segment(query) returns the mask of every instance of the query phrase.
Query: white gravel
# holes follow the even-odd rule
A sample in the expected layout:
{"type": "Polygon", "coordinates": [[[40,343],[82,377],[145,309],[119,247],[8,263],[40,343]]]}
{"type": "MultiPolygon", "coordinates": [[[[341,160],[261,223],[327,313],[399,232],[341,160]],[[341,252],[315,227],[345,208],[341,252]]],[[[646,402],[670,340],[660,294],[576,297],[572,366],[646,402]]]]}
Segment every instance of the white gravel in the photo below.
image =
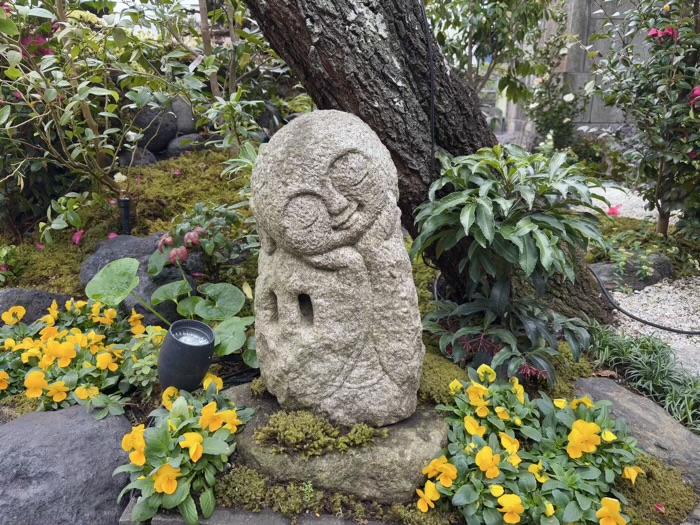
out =
{"type": "MultiPolygon", "coordinates": [[[[622,292],[614,292],[613,296],[622,308],[648,321],[678,329],[700,331],[700,276],[676,280],[672,282],[667,280],[628,295],[622,292]]],[[[627,335],[654,335],[669,344],[676,351],[678,359],[686,368],[700,374],[700,336],[681,335],[651,327],[638,322],[616,311],[615,315],[619,321],[619,331],[627,335]]]]}
{"type": "MultiPolygon", "coordinates": [[[[658,220],[658,212],[655,210],[650,211],[645,209],[645,202],[641,196],[633,191],[628,189],[602,188],[596,188],[593,192],[606,198],[610,203],[610,208],[620,205],[620,216],[642,220],[650,219],[654,221],[658,220]]],[[[677,214],[671,217],[670,223],[673,224],[678,220],[677,214]]],[[[602,208],[605,209],[605,205],[600,203],[602,208]]]]}

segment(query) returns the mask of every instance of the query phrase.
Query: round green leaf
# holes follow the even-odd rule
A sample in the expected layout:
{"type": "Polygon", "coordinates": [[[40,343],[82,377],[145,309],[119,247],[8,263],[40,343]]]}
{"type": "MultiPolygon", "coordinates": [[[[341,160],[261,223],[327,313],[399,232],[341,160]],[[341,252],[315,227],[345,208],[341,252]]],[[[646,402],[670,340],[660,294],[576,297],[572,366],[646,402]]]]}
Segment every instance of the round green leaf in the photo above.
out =
{"type": "Polygon", "coordinates": [[[110,263],[100,270],[86,286],[86,295],[92,300],[101,302],[109,306],[115,307],[122,303],[127,296],[137,287],[140,281],[137,275],[139,264],[138,260],[131,258],[125,258],[110,263]]]}

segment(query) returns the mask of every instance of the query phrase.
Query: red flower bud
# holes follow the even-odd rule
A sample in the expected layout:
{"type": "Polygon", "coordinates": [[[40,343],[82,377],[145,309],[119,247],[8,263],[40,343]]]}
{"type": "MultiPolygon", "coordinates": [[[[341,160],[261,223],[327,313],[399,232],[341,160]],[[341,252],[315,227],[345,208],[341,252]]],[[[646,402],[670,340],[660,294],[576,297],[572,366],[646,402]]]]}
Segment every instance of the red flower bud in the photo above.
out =
{"type": "Polygon", "coordinates": [[[72,237],[72,242],[74,245],[79,246],[85,234],[84,230],[80,230],[76,232],[75,232],[72,237]]]}
{"type": "Polygon", "coordinates": [[[158,244],[158,250],[162,253],[164,253],[164,246],[173,246],[174,244],[173,238],[169,235],[165,234],[167,235],[162,236],[158,244]]]}
{"type": "Polygon", "coordinates": [[[180,260],[184,263],[188,262],[189,254],[187,250],[184,246],[175,249],[171,251],[169,255],[169,259],[170,263],[174,265],[177,264],[177,261],[180,260]]]}
{"type": "Polygon", "coordinates": [[[199,234],[195,231],[191,232],[188,232],[184,237],[184,241],[187,246],[199,246],[200,244],[199,234]]]}
{"type": "Polygon", "coordinates": [[[5,264],[1,265],[0,266],[0,272],[8,272],[10,270],[9,265],[5,264]]]}

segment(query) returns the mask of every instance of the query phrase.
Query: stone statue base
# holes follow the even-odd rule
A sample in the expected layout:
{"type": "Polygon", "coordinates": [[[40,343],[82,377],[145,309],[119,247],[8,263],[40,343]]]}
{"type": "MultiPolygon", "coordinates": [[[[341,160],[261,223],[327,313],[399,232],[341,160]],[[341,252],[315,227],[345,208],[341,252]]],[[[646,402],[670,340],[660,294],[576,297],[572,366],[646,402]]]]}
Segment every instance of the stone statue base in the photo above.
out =
{"type": "Polygon", "coordinates": [[[282,408],[271,395],[261,399],[253,397],[249,385],[240,385],[221,393],[240,406],[253,408],[257,411],[253,418],[237,436],[237,447],[236,462],[256,470],[278,482],[311,482],[314,488],[355,496],[365,500],[388,504],[405,504],[415,500],[415,490],[424,484],[422,469],[446,447],[448,427],[443,417],[432,408],[419,408],[413,416],[396,424],[386,427],[389,433],[386,439],[378,438],[373,445],[361,448],[354,448],[343,454],[334,452],[304,460],[296,454],[276,454],[269,448],[257,444],[253,437],[255,430],[266,423],[270,416],[282,408]]]}

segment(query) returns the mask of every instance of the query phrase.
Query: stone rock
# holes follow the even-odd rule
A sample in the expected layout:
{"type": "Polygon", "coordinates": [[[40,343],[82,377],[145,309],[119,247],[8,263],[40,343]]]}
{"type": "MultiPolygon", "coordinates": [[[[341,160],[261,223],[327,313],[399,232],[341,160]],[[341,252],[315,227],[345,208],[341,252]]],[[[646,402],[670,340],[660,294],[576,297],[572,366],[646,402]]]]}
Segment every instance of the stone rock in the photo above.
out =
{"type": "Polygon", "coordinates": [[[660,460],[678,469],[688,481],[697,487],[700,483],[700,436],[693,433],[678,422],[661,407],[648,398],[634,393],[610,379],[593,377],[580,380],[576,382],[577,389],[596,400],[606,399],[613,403],[611,412],[614,418],[623,418],[627,423],[630,434],[638,440],[639,447],[660,460]]]}
{"type": "Polygon", "coordinates": [[[330,453],[305,460],[294,454],[275,454],[271,449],[258,445],[253,438],[256,429],[266,423],[270,416],[280,409],[279,404],[270,396],[260,399],[252,397],[250,385],[245,384],[227,390],[222,393],[238,405],[253,408],[257,411],[253,418],[238,435],[237,444],[238,461],[280,482],[311,482],[315,488],[356,496],[362,499],[389,504],[411,502],[415,497],[415,489],[425,480],[421,470],[433,459],[440,456],[447,445],[448,425],[442,416],[432,409],[419,409],[413,416],[387,428],[389,436],[385,439],[378,438],[373,445],[361,448],[352,448],[343,454],[330,453]]]}
{"type": "Polygon", "coordinates": [[[177,132],[183,134],[191,134],[196,132],[196,121],[190,103],[181,97],[176,97],[171,101],[170,111],[175,115],[177,122],[177,132]]]}
{"type": "Polygon", "coordinates": [[[150,166],[155,164],[159,161],[152,152],[145,148],[137,147],[134,151],[123,149],[119,154],[119,164],[122,168],[150,166]]]}
{"type": "Polygon", "coordinates": [[[379,427],[405,419],[415,411],[424,350],[417,295],[400,225],[397,173],[389,152],[374,132],[356,116],[337,111],[317,111],[295,119],[275,135],[258,159],[252,178],[253,206],[259,227],[261,246],[255,303],[257,347],[262,378],[284,408],[310,408],[334,421],[346,425],[362,422],[379,427]]]}
{"type": "Polygon", "coordinates": [[[144,136],[140,141],[141,146],[155,153],[162,151],[168,146],[169,142],[177,136],[178,130],[178,122],[174,113],[163,108],[145,107],[139,111],[134,120],[134,124],[140,129],[144,136]]]}
{"type": "MultiPolygon", "coordinates": [[[[140,282],[134,293],[149,303],[154,291],[161,286],[176,281],[182,280],[182,275],[177,268],[170,266],[166,267],[158,276],[153,277],[147,273],[149,259],[156,249],[162,234],[155,234],[148,237],[142,238],[125,235],[121,235],[111,240],[101,242],[97,245],[93,254],[82,266],[80,274],[81,283],[85,286],[101,269],[109,263],[122,258],[130,257],[138,260],[140,264],[138,275],[140,282]]],[[[146,310],[134,297],[130,296],[121,305],[126,311],[130,312],[132,308],[144,316],[143,324],[150,325],[163,324],[152,312],[146,310]]],[[[179,318],[175,303],[168,301],[157,306],[156,310],[170,322],[179,318]]]]}
{"type": "Polygon", "coordinates": [[[601,262],[589,265],[596,273],[608,290],[613,290],[619,286],[623,286],[631,288],[636,291],[638,291],[655,284],[665,279],[673,278],[674,273],[672,262],[668,257],[662,254],[653,254],[649,257],[653,270],[653,274],[649,277],[641,279],[636,275],[636,268],[628,268],[624,275],[619,275],[613,263],[611,262],[601,262]]]}
{"type": "Polygon", "coordinates": [[[168,145],[165,154],[166,158],[175,158],[180,156],[187,152],[199,151],[205,147],[206,139],[197,133],[183,135],[172,140],[168,145]]]}
{"type": "Polygon", "coordinates": [[[27,310],[22,322],[28,325],[47,314],[47,310],[55,299],[61,308],[70,297],[62,295],[55,294],[40,290],[36,290],[12,288],[0,290],[0,313],[4,312],[15,306],[22,306],[27,310]]]}
{"type": "Polygon", "coordinates": [[[117,525],[123,506],[117,503],[117,497],[128,481],[128,475],[112,476],[112,471],[129,460],[120,447],[122,437],[132,429],[127,419],[121,416],[114,416],[98,421],[80,405],[53,412],[35,412],[0,426],[0,440],[3,444],[4,452],[0,457],[0,525],[36,525],[59,524],[84,525],[117,525]]]}

